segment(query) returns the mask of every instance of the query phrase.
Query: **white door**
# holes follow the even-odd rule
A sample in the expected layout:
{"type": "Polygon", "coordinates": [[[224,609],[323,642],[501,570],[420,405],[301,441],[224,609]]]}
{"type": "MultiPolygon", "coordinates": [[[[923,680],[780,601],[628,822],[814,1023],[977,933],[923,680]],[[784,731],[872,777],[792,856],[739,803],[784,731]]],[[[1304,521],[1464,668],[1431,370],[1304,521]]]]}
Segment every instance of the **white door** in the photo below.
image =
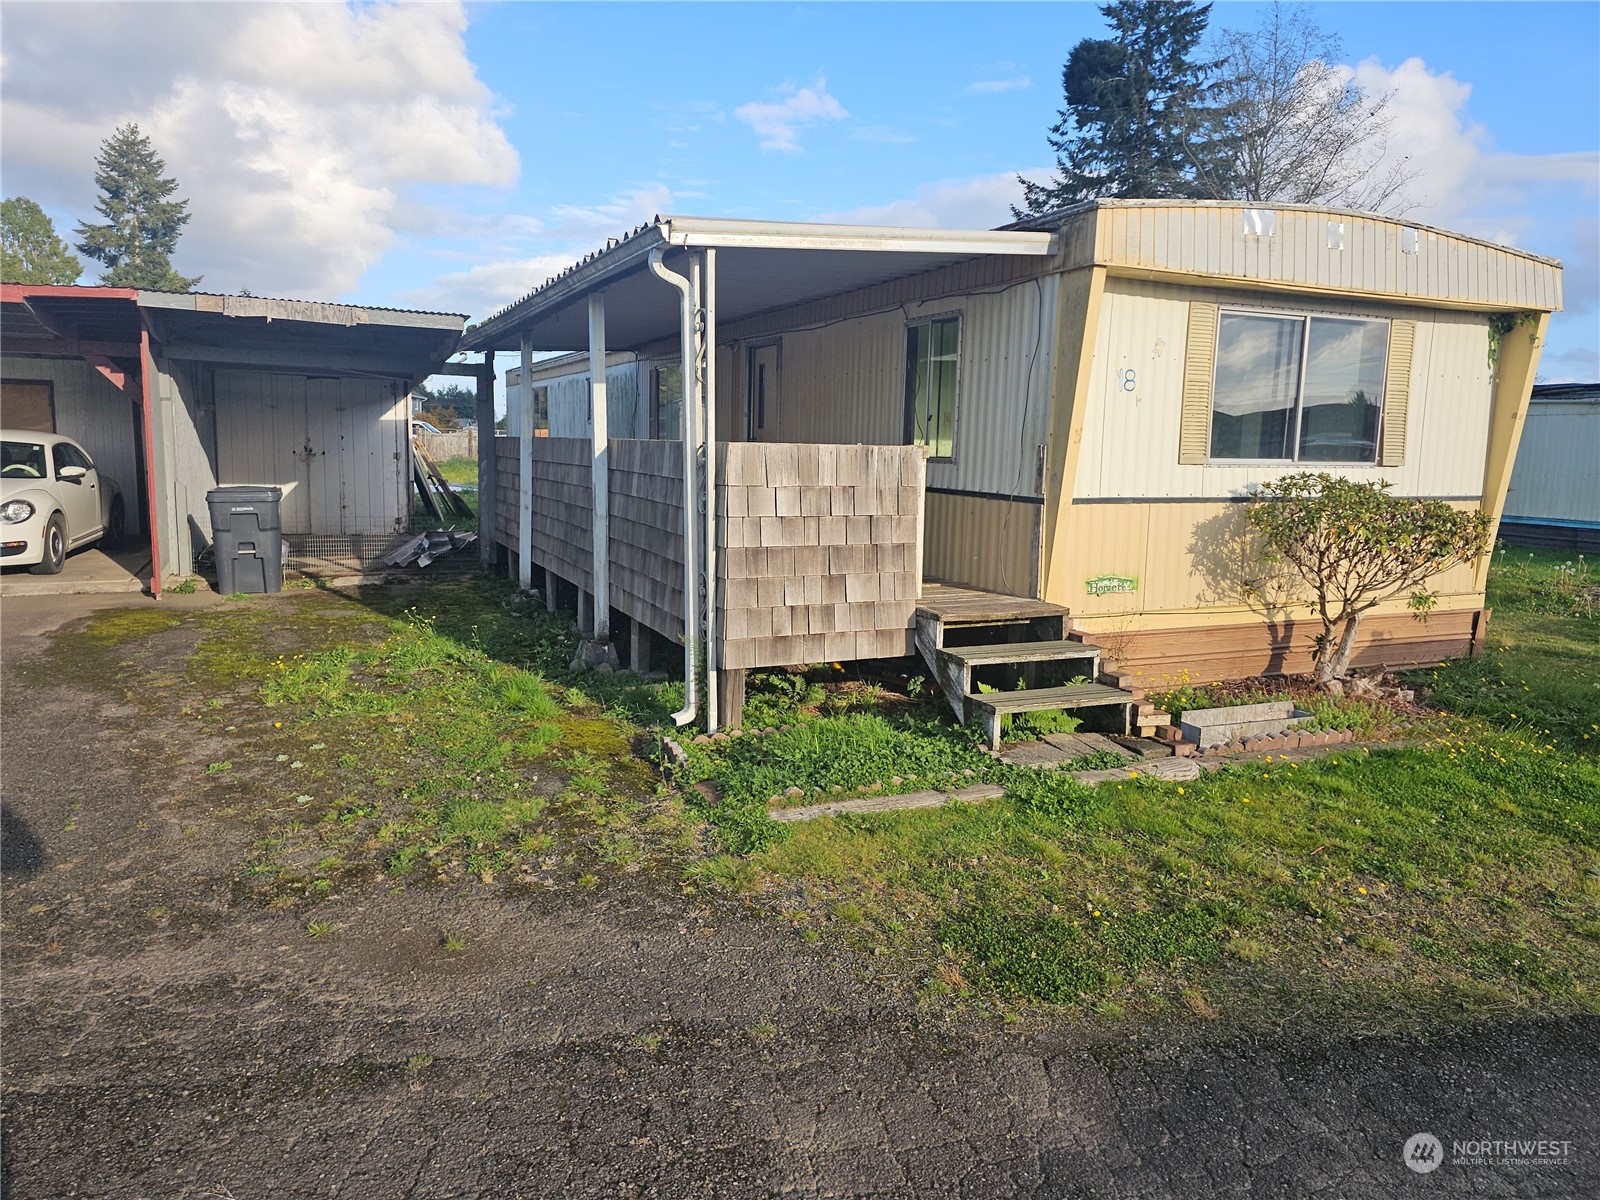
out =
{"type": "Polygon", "coordinates": [[[780,434],[779,348],[777,344],[750,348],[747,391],[749,439],[753,441],[779,441],[780,434]]]}
{"type": "Polygon", "coordinates": [[[61,500],[66,519],[68,544],[75,545],[96,534],[104,527],[98,473],[89,460],[72,446],[64,443],[58,443],[52,448],[57,482],[55,489],[61,500]],[[62,468],[86,469],[86,473],[74,479],[62,479],[61,474],[62,468]]]}
{"type": "Polygon", "coordinates": [[[348,416],[340,383],[338,379],[308,379],[306,385],[306,416],[309,480],[310,533],[332,535],[349,532],[346,518],[348,506],[348,416]]]}

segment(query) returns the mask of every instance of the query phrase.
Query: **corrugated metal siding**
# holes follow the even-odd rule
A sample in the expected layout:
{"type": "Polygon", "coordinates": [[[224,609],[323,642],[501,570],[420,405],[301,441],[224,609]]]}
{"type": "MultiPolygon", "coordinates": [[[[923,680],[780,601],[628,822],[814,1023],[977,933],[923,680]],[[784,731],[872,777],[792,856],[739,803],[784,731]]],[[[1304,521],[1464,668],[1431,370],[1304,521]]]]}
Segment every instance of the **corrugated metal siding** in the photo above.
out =
{"type": "Polygon", "coordinates": [[[0,375],[7,379],[46,380],[52,382],[57,431],[81,443],[98,469],[111,476],[123,490],[130,532],[138,527],[140,481],[138,476],[135,439],[139,436],[132,401],[83,360],[72,359],[0,358],[0,375]]]}
{"type": "MultiPolygon", "coordinates": [[[[1046,437],[1056,290],[1047,279],[1029,279],[995,293],[955,295],[841,321],[818,328],[795,328],[781,334],[781,437],[788,442],[902,444],[904,437],[906,326],[918,320],[957,313],[962,317],[954,461],[928,463],[928,486],[1011,495],[1039,495],[1038,455],[1046,437]]],[[[727,412],[742,435],[745,353],[732,354],[734,374],[727,412]]]]}
{"type": "Polygon", "coordinates": [[[1416,323],[1406,453],[1401,467],[1339,467],[1349,478],[1389,479],[1401,495],[1480,496],[1484,485],[1484,459],[1492,397],[1486,319],[1480,315],[1326,297],[1291,301],[1275,295],[1122,279],[1109,280],[1101,313],[1074,498],[1226,498],[1253,483],[1301,468],[1252,465],[1184,465],[1179,463],[1185,349],[1190,301],[1286,311],[1415,319],[1416,323]]]}
{"type": "Polygon", "coordinates": [[[929,492],[926,496],[923,575],[927,579],[1031,597],[1037,590],[1039,521],[1043,513],[1042,505],[984,499],[929,492]]]}
{"type": "MultiPolygon", "coordinates": [[[[641,363],[629,362],[608,367],[606,372],[608,435],[615,438],[647,438],[649,414],[646,404],[641,402],[641,363]]],[[[535,379],[535,386],[549,387],[550,437],[591,437],[589,414],[589,371],[584,371],[543,380],[535,379]]],[[[520,381],[507,380],[505,387],[507,402],[507,431],[510,436],[520,436],[522,393],[520,381]]]]}
{"type": "Polygon", "coordinates": [[[228,370],[215,372],[218,480],[222,485],[255,484],[283,487],[281,511],[285,535],[388,534],[404,528],[408,518],[408,402],[389,381],[360,379],[309,379],[299,376],[228,370]]]}
{"type": "Polygon", "coordinates": [[[1531,519],[1600,522],[1600,401],[1542,402],[1536,398],[1529,407],[1507,497],[1504,516],[1531,519]]]}
{"type": "Polygon", "coordinates": [[[1242,206],[1105,206],[1076,218],[1081,224],[1096,221],[1095,260],[1114,270],[1150,270],[1187,273],[1337,291],[1374,293],[1503,309],[1553,310],[1561,307],[1561,280],[1559,267],[1455,235],[1379,218],[1259,206],[1275,214],[1276,228],[1272,237],[1245,233],[1242,206]],[[1329,221],[1343,224],[1343,250],[1329,249],[1329,221]],[[1401,253],[1401,237],[1405,229],[1417,230],[1417,253],[1401,253]]]}

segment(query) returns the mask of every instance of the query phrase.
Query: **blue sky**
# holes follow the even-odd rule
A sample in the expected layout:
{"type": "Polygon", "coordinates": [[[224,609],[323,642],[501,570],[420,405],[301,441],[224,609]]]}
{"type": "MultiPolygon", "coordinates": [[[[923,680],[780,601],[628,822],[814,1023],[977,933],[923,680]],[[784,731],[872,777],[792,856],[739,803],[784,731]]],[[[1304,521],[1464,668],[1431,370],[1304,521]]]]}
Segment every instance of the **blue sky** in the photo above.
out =
{"type": "MultiPolygon", "coordinates": [[[[1052,164],[1044,136],[1060,102],[1059,70],[1074,41],[1105,32],[1093,4],[724,4],[220,5],[39,5],[7,2],[0,34],[0,165],[6,194],[31,194],[66,228],[91,213],[93,148],[118,120],[138,119],[183,185],[196,217],[176,259],[180,271],[205,274],[204,287],[460,310],[481,318],[614,234],[658,212],[988,226],[1006,219],[1017,171],[1040,174],[1052,164]]],[[[1600,231],[1600,4],[1353,3],[1310,6],[1362,84],[1394,92],[1391,153],[1407,153],[1419,171],[1413,219],[1519,245],[1566,260],[1569,311],[1558,317],[1544,361],[1547,378],[1600,378],[1596,304],[1600,231]]],[[[1255,26],[1263,5],[1217,3],[1212,28],[1255,26]]]]}

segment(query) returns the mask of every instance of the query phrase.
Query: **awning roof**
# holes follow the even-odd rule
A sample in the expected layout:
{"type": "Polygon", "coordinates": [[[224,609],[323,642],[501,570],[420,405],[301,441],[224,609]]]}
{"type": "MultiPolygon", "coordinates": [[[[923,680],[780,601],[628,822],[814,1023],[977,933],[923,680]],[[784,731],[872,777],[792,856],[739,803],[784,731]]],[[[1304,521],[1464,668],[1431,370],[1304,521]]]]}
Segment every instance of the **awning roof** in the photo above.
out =
{"type": "Polygon", "coordinates": [[[985,255],[1046,256],[1054,252],[1054,237],[1049,232],[929,229],[754,221],[672,216],[660,218],[596,253],[466,333],[461,345],[464,350],[516,350],[523,332],[530,331],[536,351],[581,350],[588,346],[587,295],[602,288],[606,294],[606,338],[608,349],[631,350],[679,336],[680,293],[648,271],[648,255],[656,247],[665,247],[665,265],[684,274],[687,249],[717,248],[715,305],[719,324],[896,279],[985,255]]]}
{"type": "Polygon", "coordinates": [[[45,286],[6,284],[0,287],[0,342],[6,354],[41,357],[100,357],[117,360],[137,357],[142,311],[163,358],[205,362],[217,365],[318,374],[376,375],[411,380],[423,378],[455,352],[464,320],[461,315],[375,308],[302,301],[192,293],[183,294],[88,286],[45,286]]]}

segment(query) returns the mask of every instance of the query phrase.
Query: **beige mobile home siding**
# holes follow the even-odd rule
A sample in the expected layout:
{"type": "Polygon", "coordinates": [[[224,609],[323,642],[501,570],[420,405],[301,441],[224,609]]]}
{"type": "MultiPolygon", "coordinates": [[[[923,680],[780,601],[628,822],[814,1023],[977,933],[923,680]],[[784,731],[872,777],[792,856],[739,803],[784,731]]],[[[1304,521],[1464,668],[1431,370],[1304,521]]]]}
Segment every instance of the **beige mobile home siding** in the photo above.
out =
{"type": "MultiPolygon", "coordinates": [[[[1117,273],[1144,271],[1210,276],[1269,285],[1408,297],[1417,301],[1468,304],[1487,310],[1555,309],[1561,306],[1561,273],[1556,265],[1450,233],[1372,217],[1263,206],[1276,219],[1273,236],[1246,234],[1242,206],[1196,206],[1112,203],[1099,207],[1094,257],[1117,273]],[[1343,249],[1329,248],[1329,223],[1343,226],[1343,249]],[[1407,229],[1416,230],[1417,252],[1402,253],[1402,237],[1407,229]]],[[[1077,221],[1094,221],[1092,211],[1077,221]]]]}
{"type": "Polygon", "coordinates": [[[1400,318],[1416,321],[1405,457],[1400,467],[1339,467],[1339,472],[1353,478],[1390,480],[1399,495],[1481,498],[1491,401],[1486,318],[1481,315],[1328,297],[1289,299],[1279,295],[1112,278],[1103,303],[1074,499],[1227,499],[1253,483],[1301,468],[1254,465],[1186,465],[1179,462],[1186,340],[1191,302],[1287,311],[1400,318]]]}
{"type": "Polygon", "coordinates": [[[302,376],[219,369],[215,374],[218,477],[220,485],[257,484],[284,488],[281,514],[286,535],[385,534],[404,528],[408,514],[408,399],[390,381],[357,379],[308,379],[302,376]]]}
{"type": "MultiPolygon", "coordinates": [[[[891,311],[848,319],[817,328],[795,328],[753,340],[757,343],[780,339],[781,439],[794,442],[892,444],[904,443],[906,325],[958,312],[962,318],[954,461],[928,463],[928,487],[996,494],[1039,496],[1038,457],[1046,432],[1056,289],[1047,277],[1012,283],[993,293],[957,295],[919,303],[909,300],[891,311]]],[[[745,352],[720,358],[719,391],[726,398],[719,437],[737,441],[744,433],[745,352]]]]}

